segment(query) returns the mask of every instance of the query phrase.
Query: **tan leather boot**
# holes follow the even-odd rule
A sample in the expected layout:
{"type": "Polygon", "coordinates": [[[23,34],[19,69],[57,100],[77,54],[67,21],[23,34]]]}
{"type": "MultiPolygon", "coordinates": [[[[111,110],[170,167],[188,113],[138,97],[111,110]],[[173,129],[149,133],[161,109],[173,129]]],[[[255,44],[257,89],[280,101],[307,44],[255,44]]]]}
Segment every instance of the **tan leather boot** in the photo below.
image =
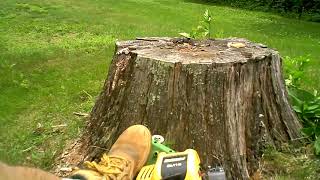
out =
{"type": "MultiPolygon", "coordinates": [[[[98,172],[103,177],[100,179],[115,180],[120,180],[124,179],[126,180],[133,179],[146,162],[151,148],[151,134],[149,130],[145,126],[139,125],[133,125],[124,131],[113,145],[109,151],[108,155],[104,154],[99,163],[93,162],[86,162],[85,165],[91,170],[98,172]]],[[[82,172],[79,171],[76,175],[80,175],[85,173],[85,176],[88,180],[97,178],[96,174],[91,179],[88,175],[89,171],[82,170],[82,172]]]]}

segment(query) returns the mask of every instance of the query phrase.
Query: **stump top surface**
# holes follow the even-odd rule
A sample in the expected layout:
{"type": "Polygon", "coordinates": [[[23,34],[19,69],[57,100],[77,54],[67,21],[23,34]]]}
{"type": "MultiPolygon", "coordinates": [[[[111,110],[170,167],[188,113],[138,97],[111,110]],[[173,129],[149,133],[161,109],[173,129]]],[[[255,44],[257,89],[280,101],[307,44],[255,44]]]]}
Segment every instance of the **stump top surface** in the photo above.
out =
{"type": "Polygon", "coordinates": [[[262,44],[253,43],[245,39],[235,38],[224,39],[206,40],[200,41],[181,38],[164,38],[151,37],[147,38],[137,38],[136,40],[122,41],[117,42],[118,52],[134,53],[141,57],[162,61],[175,63],[180,62],[183,64],[197,63],[198,64],[227,63],[246,62],[250,60],[255,60],[264,59],[264,56],[268,56],[277,52],[269,48],[262,44]],[[243,46],[245,47],[237,47],[237,45],[243,46]]]}

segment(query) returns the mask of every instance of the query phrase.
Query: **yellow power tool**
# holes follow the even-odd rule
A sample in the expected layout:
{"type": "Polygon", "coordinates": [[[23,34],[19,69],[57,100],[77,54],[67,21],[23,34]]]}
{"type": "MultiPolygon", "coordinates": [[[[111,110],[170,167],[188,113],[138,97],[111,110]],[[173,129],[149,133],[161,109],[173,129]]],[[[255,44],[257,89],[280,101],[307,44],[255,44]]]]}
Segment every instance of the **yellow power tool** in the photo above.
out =
{"type": "Polygon", "coordinates": [[[200,159],[198,153],[192,149],[188,149],[183,152],[176,152],[172,149],[163,144],[164,140],[163,136],[157,135],[152,135],[152,146],[147,163],[140,171],[135,180],[165,180],[163,179],[170,180],[201,180],[200,165],[200,159]]]}
{"type": "Polygon", "coordinates": [[[165,152],[159,152],[156,163],[151,165],[144,166],[139,173],[136,180],[173,180],[201,180],[200,164],[200,160],[198,154],[194,149],[188,149],[183,152],[175,152],[168,154],[165,152]]]}

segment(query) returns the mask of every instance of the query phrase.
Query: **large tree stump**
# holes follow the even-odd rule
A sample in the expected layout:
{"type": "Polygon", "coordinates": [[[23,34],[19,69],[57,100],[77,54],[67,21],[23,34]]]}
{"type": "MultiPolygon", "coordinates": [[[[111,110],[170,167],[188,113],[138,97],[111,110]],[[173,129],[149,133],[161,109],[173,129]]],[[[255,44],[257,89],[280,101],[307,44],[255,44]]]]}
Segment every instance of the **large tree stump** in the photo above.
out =
{"type": "Polygon", "coordinates": [[[281,59],[277,51],[267,48],[263,45],[252,43],[244,39],[225,39],[201,41],[189,41],[185,39],[155,38],[141,38],[137,40],[117,42],[115,54],[104,87],[92,111],[85,135],[85,142],[80,150],[85,158],[91,160],[98,157],[111,146],[121,132],[129,126],[135,124],[143,124],[150,128],[153,134],[163,135],[167,140],[173,143],[172,148],[182,151],[188,148],[197,150],[204,165],[222,164],[226,171],[229,178],[240,179],[248,179],[259,167],[259,159],[264,148],[268,145],[277,147],[282,143],[300,137],[299,131],[300,125],[287,100],[287,94],[282,75],[281,64],[281,59]],[[246,47],[236,48],[231,45],[236,42],[243,42],[246,47]]]}

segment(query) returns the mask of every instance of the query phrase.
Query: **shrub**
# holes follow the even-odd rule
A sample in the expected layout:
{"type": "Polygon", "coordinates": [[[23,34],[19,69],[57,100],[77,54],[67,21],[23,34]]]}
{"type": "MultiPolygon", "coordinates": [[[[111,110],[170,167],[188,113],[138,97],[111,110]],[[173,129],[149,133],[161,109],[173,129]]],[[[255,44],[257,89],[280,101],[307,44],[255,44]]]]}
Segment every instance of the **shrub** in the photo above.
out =
{"type": "Polygon", "coordinates": [[[288,92],[292,106],[294,110],[297,114],[300,119],[303,126],[301,130],[305,137],[310,140],[314,147],[316,155],[320,155],[320,97],[316,90],[312,93],[311,93],[301,88],[301,84],[306,77],[304,75],[306,74],[305,70],[307,65],[310,61],[309,56],[300,56],[295,58],[285,57],[285,62],[286,66],[285,71],[287,76],[286,83],[288,87],[288,92]]]}

